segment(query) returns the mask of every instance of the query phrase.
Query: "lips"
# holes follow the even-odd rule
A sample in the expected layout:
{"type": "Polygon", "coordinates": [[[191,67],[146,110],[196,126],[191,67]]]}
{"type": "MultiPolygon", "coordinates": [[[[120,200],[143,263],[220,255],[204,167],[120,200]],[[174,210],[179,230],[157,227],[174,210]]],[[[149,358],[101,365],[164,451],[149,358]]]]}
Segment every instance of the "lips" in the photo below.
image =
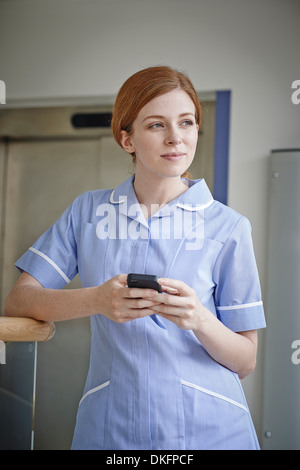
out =
{"type": "Polygon", "coordinates": [[[169,153],[161,155],[161,157],[167,160],[174,161],[178,161],[182,159],[185,155],[184,153],[179,153],[171,152],[173,153],[169,153]]]}

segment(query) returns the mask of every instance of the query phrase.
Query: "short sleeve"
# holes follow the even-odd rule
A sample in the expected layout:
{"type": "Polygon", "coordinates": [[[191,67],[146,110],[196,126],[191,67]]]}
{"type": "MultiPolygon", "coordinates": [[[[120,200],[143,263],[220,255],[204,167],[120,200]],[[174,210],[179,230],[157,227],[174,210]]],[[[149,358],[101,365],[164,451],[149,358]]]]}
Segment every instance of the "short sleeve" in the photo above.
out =
{"type": "Polygon", "coordinates": [[[71,281],[77,273],[77,250],[75,232],[75,216],[74,212],[75,200],[64,212],[54,225],[47,230],[18,260],[15,265],[21,272],[26,271],[39,281],[45,288],[54,288],[58,289],[63,287],[71,281]]]}
{"type": "Polygon", "coordinates": [[[215,303],[218,317],[222,323],[232,330],[237,332],[262,328],[266,327],[259,277],[253,247],[250,223],[247,218],[241,216],[222,248],[215,264],[213,274],[215,285],[215,303]]]}

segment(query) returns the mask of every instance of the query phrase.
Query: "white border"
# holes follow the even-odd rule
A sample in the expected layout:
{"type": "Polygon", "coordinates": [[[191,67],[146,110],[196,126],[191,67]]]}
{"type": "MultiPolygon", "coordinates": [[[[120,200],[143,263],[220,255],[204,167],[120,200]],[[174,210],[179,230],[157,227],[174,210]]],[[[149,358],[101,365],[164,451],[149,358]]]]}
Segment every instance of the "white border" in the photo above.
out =
{"type": "Polygon", "coordinates": [[[79,406],[83,400],[89,395],[108,386],[110,383],[110,381],[109,380],[104,383],[98,386],[91,389],[83,395],[79,403],[79,406]]]}
{"type": "Polygon", "coordinates": [[[232,404],[239,407],[248,413],[249,413],[247,407],[242,404],[222,395],[199,386],[183,380],[181,380],[181,382],[182,384],[200,391],[207,394],[223,400],[232,404]]]}
{"type": "Polygon", "coordinates": [[[228,306],[224,306],[216,307],[217,309],[222,311],[231,310],[243,309],[245,308],[258,306],[263,305],[263,302],[261,301],[257,301],[259,302],[254,302],[245,304],[228,306]]]}
{"type": "Polygon", "coordinates": [[[211,199],[208,203],[195,206],[189,204],[179,203],[178,201],[177,206],[179,207],[186,210],[191,211],[196,211],[205,209],[209,207],[214,201],[214,199],[211,199]]]}
{"type": "Polygon", "coordinates": [[[67,283],[70,283],[71,281],[56,264],[55,262],[51,260],[48,256],[36,249],[32,247],[30,247],[29,250],[40,256],[44,259],[56,269],[56,270],[67,283]]]}

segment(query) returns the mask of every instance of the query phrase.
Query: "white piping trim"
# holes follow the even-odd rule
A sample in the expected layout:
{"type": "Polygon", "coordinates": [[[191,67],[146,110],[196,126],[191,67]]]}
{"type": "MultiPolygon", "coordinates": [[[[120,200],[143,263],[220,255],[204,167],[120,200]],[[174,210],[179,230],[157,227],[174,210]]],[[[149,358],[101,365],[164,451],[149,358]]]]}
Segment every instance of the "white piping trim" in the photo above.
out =
{"type": "Polygon", "coordinates": [[[32,247],[31,247],[28,249],[38,255],[44,259],[56,269],[56,270],[67,283],[70,283],[71,281],[57,265],[54,261],[51,260],[48,256],[36,249],[32,247]]]}
{"type": "Polygon", "coordinates": [[[107,387],[110,383],[110,381],[109,380],[104,383],[98,386],[91,389],[87,392],[84,394],[79,403],[79,406],[83,400],[89,395],[103,388],[107,387]]]}
{"type": "Polygon", "coordinates": [[[110,197],[109,201],[111,202],[109,203],[118,204],[122,203],[126,201],[126,196],[124,199],[120,199],[117,201],[114,200],[114,197],[115,189],[114,189],[111,194],[110,197]]]}
{"type": "Polygon", "coordinates": [[[208,390],[204,388],[188,382],[183,380],[181,380],[181,382],[182,384],[187,386],[198,390],[202,392],[215,397],[221,399],[234,405],[237,406],[242,409],[248,413],[249,413],[247,407],[240,403],[236,401],[224,396],[212,391],[208,390]]]}
{"type": "Polygon", "coordinates": [[[183,204],[178,202],[177,205],[177,206],[181,208],[189,211],[193,211],[202,210],[208,208],[214,201],[214,199],[211,199],[208,203],[200,205],[194,206],[190,204],[183,204]]]}
{"type": "Polygon", "coordinates": [[[245,308],[258,306],[263,305],[263,302],[261,301],[257,301],[259,302],[254,302],[245,304],[228,306],[224,306],[216,307],[217,309],[222,311],[231,310],[243,309],[245,308]]]}

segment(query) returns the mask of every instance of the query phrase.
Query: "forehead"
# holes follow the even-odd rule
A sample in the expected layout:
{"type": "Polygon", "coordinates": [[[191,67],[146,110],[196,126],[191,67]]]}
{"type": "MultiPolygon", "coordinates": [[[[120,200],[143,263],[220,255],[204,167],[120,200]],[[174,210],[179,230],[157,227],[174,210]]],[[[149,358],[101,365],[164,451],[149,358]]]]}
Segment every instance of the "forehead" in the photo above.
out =
{"type": "Polygon", "coordinates": [[[188,113],[195,114],[196,109],[194,104],[192,100],[188,94],[184,91],[180,89],[176,89],[161,95],[148,102],[140,111],[137,118],[145,119],[149,115],[154,115],[156,114],[166,116],[170,115],[188,113]]]}

